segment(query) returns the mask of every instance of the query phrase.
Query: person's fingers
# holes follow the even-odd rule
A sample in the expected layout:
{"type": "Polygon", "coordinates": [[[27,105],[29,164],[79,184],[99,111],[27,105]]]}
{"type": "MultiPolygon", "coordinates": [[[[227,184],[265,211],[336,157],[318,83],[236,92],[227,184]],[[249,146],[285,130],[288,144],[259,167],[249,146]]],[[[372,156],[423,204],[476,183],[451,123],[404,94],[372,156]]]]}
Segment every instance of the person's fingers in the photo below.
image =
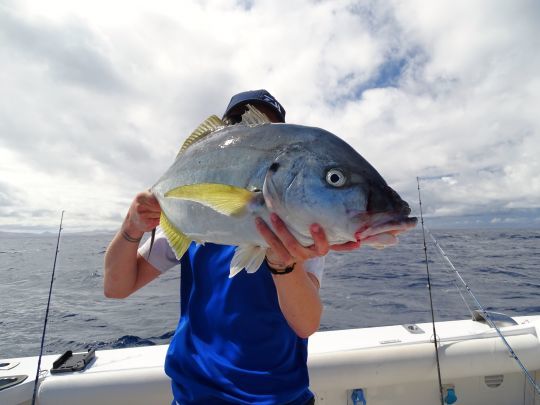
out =
{"type": "Polygon", "coordinates": [[[158,225],[161,212],[161,209],[157,200],[154,195],[147,191],[144,191],[136,195],[130,207],[124,226],[128,230],[138,232],[147,232],[153,229],[158,225]]]}
{"type": "Polygon", "coordinates": [[[149,208],[153,210],[157,210],[161,211],[161,209],[159,203],[157,199],[153,194],[150,194],[145,196],[145,203],[149,208]]]}
{"type": "Polygon", "coordinates": [[[161,212],[160,211],[150,210],[146,208],[140,208],[137,212],[137,213],[140,217],[156,219],[154,218],[160,218],[161,214],[161,212]]]}
{"type": "Polygon", "coordinates": [[[342,244],[338,244],[329,246],[329,249],[333,251],[349,251],[357,249],[361,246],[361,241],[350,241],[352,242],[347,242],[342,244]]]}
{"type": "Polygon", "coordinates": [[[320,225],[316,224],[312,224],[310,228],[310,232],[313,240],[314,240],[313,250],[315,251],[318,256],[325,256],[329,251],[329,243],[326,237],[326,235],[323,229],[320,225]]]}
{"type": "Polygon", "coordinates": [[[150,213],[145,213],[145,215],[144,216],[149,219],[160,219],[161,213],[159,212],[148,212],[150,213]]]}
{"type": "Polygon", "coordinates": [[[291,261],[291,256],[281,241],[278,237],[270,228],[262,218],[258,217],[255,220],[256,227],[259,232],[269,246],[267,253],[267,257],[274,263],[281,263],[285,265],[291,261]]]}
{"type": "Polygon", "coordinates": [[[273,213],[269,216],[272,223],[272,229],[260,218],[256,218],[256,225],[258,230],[268,244],[270,248],[267,254],[268,258],[275,263],[291,264],[289,262],[303,261],[312,258],[326,255],[330,250],[337,251],[350,251],[360,248],[361,241],[347,242],[342,244],[330,245],[323,228],[318,224],[311,224],[310,231],[314,244],[309,247],[303,247],[288,229],[286,225],[277,214],[273,213]]]}
{"type": "Polygon", "coordinates": [[[148,192],[144,192],[140,193],[136,196],[135,201],[138,207],[144,207],[147,209],[154,211],[158,210],[161,211],[161,209],[158,201],[154,195],[148,192]]]}
{"type": "Polygon", "coordinates": [[[312,253],[310,249],[306,248],[299,243],[295,237],[291,234],[286,225],[276,213],[272,213],[270,217],[276,235],[279,239],[282,244],[293,258],[303,261],[311,257],[312,253]]]}
{"type": "Polygon", "coordinates": [[[158,226],[160,222],[159,219],[150,219],[146,221],[147,226],[151,229],[148,230],[150,230],[158,226]]]}

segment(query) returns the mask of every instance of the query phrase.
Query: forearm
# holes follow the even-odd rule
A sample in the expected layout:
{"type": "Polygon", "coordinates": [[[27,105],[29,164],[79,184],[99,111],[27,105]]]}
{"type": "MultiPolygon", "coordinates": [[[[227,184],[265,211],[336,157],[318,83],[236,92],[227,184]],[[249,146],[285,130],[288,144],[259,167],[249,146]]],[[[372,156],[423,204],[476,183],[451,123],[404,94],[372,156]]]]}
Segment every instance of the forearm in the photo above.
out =
{"type": "Polygon", "coordinates": [[[138,194],[133,201],[119,232],[115,235],[108,248],[105,256],[104,271],[104,295],[111,298],[124,298],[160,275],[159,271],[141,257],[137,255],[138,241],[144,233],[153,229],[158,225],[161,211],[158,202],[150,192],[146,191],[138,194]]]}
{"type": "Polygon", "coordinates": [[[137,280],[137,253],[138,243],[129,242],[122,235],[122,229],[115,236],[111,242],[105,254],[104,273],[104,293],[106,297],[113,298],[124,298],[130,295],[134,291],[137,280]]]}
{"type": "Polygon", "coordinates": [[[322,304],[319,295],[318,288],[305,270],[302,263],[298,263],[291,273],[280,275],[273,275],[273,279],[275,284],[278,296],[280,308],[288,323],[298,336],[304,338],[308,337],[318,330],[322,314],[322,304]]]}

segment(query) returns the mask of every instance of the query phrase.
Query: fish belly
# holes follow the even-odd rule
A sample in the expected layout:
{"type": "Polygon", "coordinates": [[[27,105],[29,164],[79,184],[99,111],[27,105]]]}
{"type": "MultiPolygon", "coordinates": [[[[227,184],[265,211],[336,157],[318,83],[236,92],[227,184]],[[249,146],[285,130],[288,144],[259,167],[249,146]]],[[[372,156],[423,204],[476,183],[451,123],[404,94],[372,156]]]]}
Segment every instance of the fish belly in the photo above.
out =
{"type": "MultiPolygon", "coordinates": [[[[191,239],[199,243],[208,242],[226,245],[254,245],[266,247],[267,245],[263,238],[259,234],[255,226],[255,215],[247,212],[242,218],[234,217],[230,217],[219,213],[201,204],[194,202],[182,200],[175,200],[171,199],[166,201],[162,205],[162,210],[172,223],[187,236],[191,239]]],[[[268,213],[259,213],[268,222],[268,213]]]]}

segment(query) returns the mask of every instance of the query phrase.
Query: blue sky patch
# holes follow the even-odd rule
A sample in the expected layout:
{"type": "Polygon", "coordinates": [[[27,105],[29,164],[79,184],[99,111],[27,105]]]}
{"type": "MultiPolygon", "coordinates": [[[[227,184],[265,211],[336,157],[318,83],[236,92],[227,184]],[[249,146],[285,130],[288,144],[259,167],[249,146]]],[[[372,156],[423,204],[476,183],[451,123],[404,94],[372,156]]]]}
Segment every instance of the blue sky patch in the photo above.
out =
{"type": "Polygon", "coordinates": [[[402,75],[408,64],[408,58],[392,58],[387,60],[381,65],[379,67],[375,73],[371,78],[357,87],[354,91],[354,99],[360,99],[366,90],[377,88],[399,87],[399,82],[402,75]]]}

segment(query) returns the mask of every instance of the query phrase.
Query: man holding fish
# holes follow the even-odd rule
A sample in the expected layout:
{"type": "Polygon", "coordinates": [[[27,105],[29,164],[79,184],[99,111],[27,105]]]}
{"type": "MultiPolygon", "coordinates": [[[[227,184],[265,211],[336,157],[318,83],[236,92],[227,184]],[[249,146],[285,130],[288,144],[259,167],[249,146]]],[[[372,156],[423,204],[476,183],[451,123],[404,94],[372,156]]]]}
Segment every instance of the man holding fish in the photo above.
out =
{"type": "Polygon", "coordinates": [[[165,371],[171,378],[175,404],[313,404],[314,400],[309,388],[307,365],[307,338],[319,328],[322,306],[318,292],[323,271],[324,257],[330,250],[346,251],[358,248],[361,243],[381,247],[395,243],[397,234],[414,226],[417,219],[408,217],[410,208],[385,182],[372,166],[343,141],[328,132],[315,128],[285,124],[285,111],[279,102],[265,90],[243,92],[233,97],[222,119],[211,116],[186,140],[173,165],[151,189],[136,196],[120,229],[108,248],[105,259],[104,291],[107,297],[124,298],[176,265],[181,264],[181,317],[166,358],[165,371]],[[138,250],[138,244],[144,233],[159,226],[154,243],[148,241],[138,250]]]}

